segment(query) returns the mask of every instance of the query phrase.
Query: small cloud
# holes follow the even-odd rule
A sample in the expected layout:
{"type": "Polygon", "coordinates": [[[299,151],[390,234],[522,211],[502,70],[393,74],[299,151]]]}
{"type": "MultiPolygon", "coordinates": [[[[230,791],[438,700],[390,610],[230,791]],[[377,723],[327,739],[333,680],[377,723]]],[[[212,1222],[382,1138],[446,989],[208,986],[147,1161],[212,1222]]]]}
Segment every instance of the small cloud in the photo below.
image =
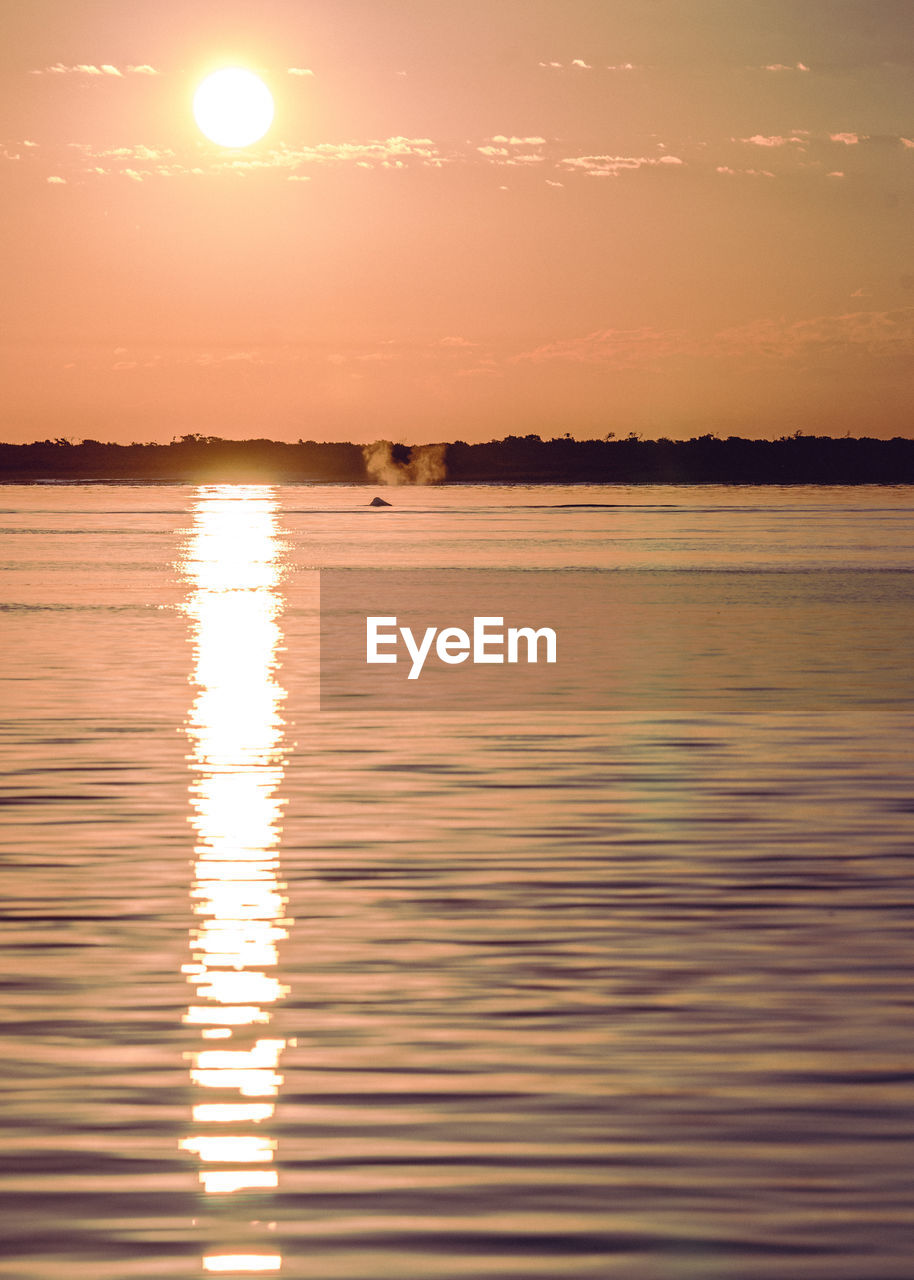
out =
{"type": "Polygon", "coordinates": [[[716,166],[716,172],[723,175],[730,176],[744,175],[754,177],[774,178],[775,174],[771,171],[752,168],[735,169],[728,166],[716,166]]]}
{"type": "Polygon", "coordinates": [[[290,174],[288,177],[288,181],[297,182],[310,182],[311,178],[310,175],[290,174]]]}
{"type": "Polygon", "coordinates": [[[640,69],[630,62],[629,63],[619,64],[611,64],[606,67],[607,70],[615,72],[626,71],[632,71],[640,69]]]}
{"type": "Polygon", "coordinates": [[[810,70],[809,66],[801,62],[793,64],[788,64],[778,63],[766,65],[762,69],[769,72],[787,72],[794,71],[807,72],[810,70]]]}
{"type": "Polygon", "coordinates": [[[805,143],[802,137],[794,135],[761,135],[757,134],[750,137],[737,140],[743,143],[768,148],[781,147],[791,144],[803,146],[805,143]]]}
{"type": "Polygon", "coordinates": [[[524,137],[515,135],[495,135],[483,145],[475,147],[476,151],[494,164],[516,167],[520,166],[541,164],[545,158],[540,149],[546,145],[546,139],[539,136],[524,137]]]}
{"type": "Polygon", "coordinates": [[[308,68],[290,67],[287,72],[290,75],[296,77],[312,77],[315,75],[314,71],[308,68]]]}
{"type": "Polygon", "coordinates": [[[512,146],[543,146],[547,143],[545,138],[538,136],[523,137],[514,135],[510,136],[500,135],[496,135],[490,140],[494,143],[505,144],[512,146]]]}
{"type": "MultiPolygon", "coordinates": [[[[32,70],[29,74],[38,75],[77,75],[81,76],[123,78],[125,72],[113,64],[80,64],[68,65],[59,62],[41,69],[32,70]]],[[[156,69],[147,64],[127,66],[126,73],[147,76],[160,74],[156,69]]]]}
{"type": "Polygon", "coordinates": [[[23,147],[28,148],[37,148],[39,144],[34,141],[27,139],[23,141],[23,147]]]}
{"type": "Polygon", "coordinates": [[[592,65],[587,63],[581,59],[573,59],[570,65],[573,67],[580,69],[592,69],[592,65]]]}
{"type": "Polygon", "coordinates": [[[66,185],[66,179],[60,176],[52,175],[47,178],[46,182],[51,185],[66,185]]]}
{"type": "Polygon", "coordinates": [[[899,140],[906,149],[914,149],[914,140],[909,139],[905,137],[901,137],[899,140]]]}
{"type": "Polygon", "coordinates": [[[561,182],[546,179],[546,184],[552,187],[556,187],[563,188],[565,184],[561,182]]]}
{"type": "Polygon", "coordinates": [[[871,296],[861,287],[854,291],[850,296],[855,298],[860,297],[864,297],[871,296]]]}
{"type": "Polygon", "coordinates": [[[678,157],[672,155],[631,157],[633,156],[588,155],[563,159],[560,163],[569,170],[584,172],[591,176],[600,177],[608,176],[616,177],[623,172],[645,168],[663,166],[681,166],[684,162],[678,157]]]}
{"type": "Polygon", "coordinates": [[[862,358],[909,359],[914,349],[914,305],[883,312],[859,312],[814,317],[790,323],[784,319],[755,321],[708,336],[697,336],[694,331],[641,329],[631,330],[599,330],[582,336],[555,340],[548,344],[510,357],[511,363],[559,361],[571,364],[590,364],[613,368],[648,368],[672,357],[731,361],[737,358],[764,363],[792,359],[808,362],[818,356],[830,362],[837,351],[846,357],[856,353],[862,358]]]}
{"type": "Polygon", "coordinates": [[[830,178],[834,178],[843,179],[846,175],[844,171],[830,171],[826,176],[830,178]]]}
{"type": "Polygon", "coordinates": [[[832,142],[839,143],[849,146],[858,144],[860,140],[860,135],[851,132],[830,133],[829,137],[832,142]]]}
{"type": "Polygon", "coordinates": [[[546,61],[541,61],[537,64],[540,68],[558,70],[563,68],[563,63],[556,61],[544,62],[546,61]]]}
{"type": "Polygon", "coordinates": [[[437,345],[441,347],[450,348],[472,348],[478,345],[476,343],[459,336],[447,336],[440,339],[437,345]]]}

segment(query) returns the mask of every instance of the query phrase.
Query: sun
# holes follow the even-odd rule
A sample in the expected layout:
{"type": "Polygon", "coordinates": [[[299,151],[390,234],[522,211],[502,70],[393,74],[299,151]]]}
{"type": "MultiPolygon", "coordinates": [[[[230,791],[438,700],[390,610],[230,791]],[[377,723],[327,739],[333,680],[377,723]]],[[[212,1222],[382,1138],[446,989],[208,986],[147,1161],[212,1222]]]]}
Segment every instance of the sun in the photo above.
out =
{"type": "Polygon", "coordinates": [[[274,112],[273,98],[267,86],[253,73],[247,69],[231,67],[222,69],[211,74],[202,81],[196,90],[193,101],[193,113],[198,126],[205,136],[218,145],[229,148],[240,148],[248,146],[262,138],[270,127],[274,112]]]}

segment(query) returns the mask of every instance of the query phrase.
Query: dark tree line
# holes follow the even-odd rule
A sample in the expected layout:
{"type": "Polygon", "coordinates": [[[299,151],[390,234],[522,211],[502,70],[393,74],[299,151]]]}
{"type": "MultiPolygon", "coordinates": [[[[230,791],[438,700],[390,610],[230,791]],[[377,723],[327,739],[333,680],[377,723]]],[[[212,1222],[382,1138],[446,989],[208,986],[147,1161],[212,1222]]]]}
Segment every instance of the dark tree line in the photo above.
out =
{"type": "Polygon", "coordinates": [[[61,438],[22,445],[0,444],[0,480],[52,479],[181,482],[233,481],[246,482],[290,481],[359,482],[366,480],[361,447],[352,444],[303,441],[294,444],[260,439],[237,441],[199,435],[186,435],[167,444],[146,443],[124,445],[87,440],[75,444],[61,438]]]}
{"type": "MultiPolygon", "coordinates": [[[[446,481],[521,483],[578,482],[617,483],[880,484],[914,484],[914,440],[810,436],[798,433],[772,441],[704,435],[687,440],[643,440],[635,436],[577,441],[568,436],[546,440],[530,435],[477,444],[458,441],[445,446],[446,481]]],[[[323,482],[378,483],[367,469],[362,448],[352,443],[303,441],[288,443],[259,439],[238,441],[188,434],[167,444],[114,444],[90,440],[74,443],[60,438],[21,445],[0,444],[0,481],[75,480],[186,482],[323,482]]],[[[395,461],[408,464],[415,450],[397,443],[391,451],[395,461]]]]}

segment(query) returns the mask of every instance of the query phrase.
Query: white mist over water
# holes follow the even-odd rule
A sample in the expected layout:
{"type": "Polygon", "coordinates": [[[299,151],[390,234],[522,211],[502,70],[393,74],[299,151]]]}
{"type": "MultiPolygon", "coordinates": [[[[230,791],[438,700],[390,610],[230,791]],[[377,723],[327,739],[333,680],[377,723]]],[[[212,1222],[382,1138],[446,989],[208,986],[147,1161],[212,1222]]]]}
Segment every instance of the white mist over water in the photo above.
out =
{"type": "Polygon", "coordinates": [[[370,478],[389,486],[412,485],[438,485],[447,479],[447,471],[445,462],[446,444],[412,446],[409,461],[401,462],[394,458],[392,442],[378,441],[361,447],[367,473],[370,478]]]}

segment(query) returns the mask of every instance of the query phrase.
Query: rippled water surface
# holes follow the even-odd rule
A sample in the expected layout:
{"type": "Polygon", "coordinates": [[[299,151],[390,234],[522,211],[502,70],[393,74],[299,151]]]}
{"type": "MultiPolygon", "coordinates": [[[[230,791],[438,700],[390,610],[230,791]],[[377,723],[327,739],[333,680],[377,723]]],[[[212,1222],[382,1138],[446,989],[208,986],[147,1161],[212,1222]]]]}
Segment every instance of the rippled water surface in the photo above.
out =
{"type": "Polygon", "coordinates": [[[300,1280],[890,1280],[910,1280],[912,1174],[911,867],[914,812],[912,492],[908,489],[482,487],[394,490],[391,510],[366,510],[369,491],[339,487],[0,486],[0,643],[5,781],[0,834],[3,1206],[0,1276],[25,1280],[156,1280],[275,1272],[300,1280]],[[466,568],[612,571],[619,579],[630,664],[616,711],[321,711],[318,696],[319,568],[466,568]]]}

